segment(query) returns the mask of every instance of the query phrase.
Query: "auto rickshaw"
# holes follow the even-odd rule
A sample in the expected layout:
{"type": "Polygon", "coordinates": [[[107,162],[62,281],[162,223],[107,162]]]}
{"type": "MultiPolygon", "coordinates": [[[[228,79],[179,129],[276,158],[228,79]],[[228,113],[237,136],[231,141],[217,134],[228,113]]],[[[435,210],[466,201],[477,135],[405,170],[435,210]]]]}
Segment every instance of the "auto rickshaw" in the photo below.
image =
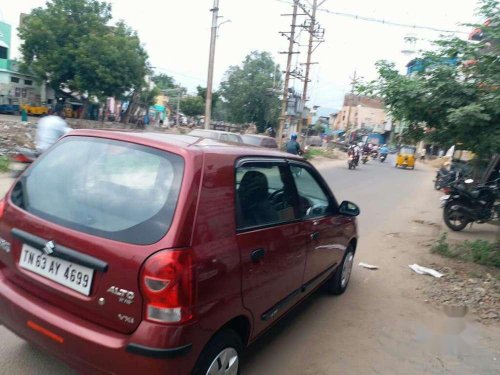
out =
{"type": "Polygon", "coordinates": [[[396,158],[396,162],[395,166],[396,168],[401,167],[414,169],[416,156],[415,157],[416,151],[416,147],[412,146],[402,146],[399,150],[396,158]]]}

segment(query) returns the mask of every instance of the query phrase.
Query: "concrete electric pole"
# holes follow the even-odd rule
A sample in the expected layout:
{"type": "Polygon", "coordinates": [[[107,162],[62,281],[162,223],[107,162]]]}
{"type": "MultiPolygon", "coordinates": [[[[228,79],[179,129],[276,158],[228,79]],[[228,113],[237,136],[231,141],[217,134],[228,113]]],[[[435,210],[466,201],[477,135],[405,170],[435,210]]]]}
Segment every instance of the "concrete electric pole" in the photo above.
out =
{"type": "MultiPolygon", "coordinates": [[[[283,134],[286,116],[287,112],[288,94],[289,82],[292,59],[292,55],[299,52],[293,52],[294,44],[296,43],[295,38],[295,32],[297,15],[297,11],[299,3],[299,0],[294,0],[293,5],[293,9],[290,35],[287,37],[289,41],[289,45],[288,52],[284,53],[288,55],[287,60],[287,65],[286,67],[284,84],[283,95],[281,108],[281,112],[279,120],[278,138],[278,142],[281,148],[283,140],[283,134]]],[[[282,33],[282,35],[286,35],[288,33],[282,33]]]]}
{"type": "MultiPolygon", "coordinates": [[[[302,64],[306,66],[304,81],[303,91],[303,95],[302,97],[304,104],[308,101],[308,83],[311,81],[309,77],[310,75],[310,66],[317,63],[311,62],[311,58],[313,53],[320,44],[324,42],[324,29],[320,27],[316,20],[316,11],[326,0],[321,1],[318,5],[318,0],[313,0],[312,8],[310,13],[305,7],[301,5],[301,8],[304,12],[309,18],[309,24],[307,28],[309,35],[307,58],[306,63],[302,64]]],[[[304,113],[303,111],[302,120],[300,126],[303,126],[307,124],[307,119],[304,118],[304,113]]],[[[306,139],[308,134],[308,130],[306,128],[306,139]]]]}
{"type": "Polygon", "coordinates": [[[218,25],[217,25],[219,5],[219,0],[214,0],[213,7],[210,11],[212,12],[212,20],[211,35],[208,70],[207,85],[205,108],[205,114],[204,129],[210,129],[211,115],[212,98],[213,76],[214,64],[215,48],[217,33],[218,25]]]}

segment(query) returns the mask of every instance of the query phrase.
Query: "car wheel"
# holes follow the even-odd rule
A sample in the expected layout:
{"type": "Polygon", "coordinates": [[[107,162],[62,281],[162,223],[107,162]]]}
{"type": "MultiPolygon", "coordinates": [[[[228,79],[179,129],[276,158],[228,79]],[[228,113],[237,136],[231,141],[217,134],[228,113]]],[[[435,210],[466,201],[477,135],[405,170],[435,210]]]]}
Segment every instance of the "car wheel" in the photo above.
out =
{"type": "Polygon", "coordinates": [[[243,352],[243,345],[241,339],[237,333],[230,329],[219,332],[215,335],[206,346],[202,352],[193,371],[193,375],[235,375],[239,374],[241,353],[243,352]]]}
{"type": "Polygon", "coordinates": [[[469,219],[462,213],[454,210],[450,210],[451,205],[449,204],[444,207],[443,214],[443,218],[445,223],[451,230],[456,231],[460,231],[464,229],[467,225],[469,223],[469,219]]]}
{"type": "Polygon", "coordinates": [[[349,245],[344,256],[342,263],[338,266],[336,271],[327,283],[327,289],[330,294],[337,295],[344,293],[347,288],[350,278],[352,270],[354,259],[354,251],[353,246],[349,245]]]}

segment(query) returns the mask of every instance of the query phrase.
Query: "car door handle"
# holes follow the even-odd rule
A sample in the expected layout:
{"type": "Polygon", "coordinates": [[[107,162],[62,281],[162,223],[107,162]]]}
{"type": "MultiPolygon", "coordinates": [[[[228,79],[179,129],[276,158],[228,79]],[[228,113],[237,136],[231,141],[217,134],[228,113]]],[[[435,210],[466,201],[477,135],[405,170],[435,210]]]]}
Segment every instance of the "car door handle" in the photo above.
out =
{"type": "Polygon", "coordinates": [[[260,248],[252,251],[251,256],[251,258],[252,262],[257,263],[264,258],[266,252],[264,248],[260,248]]]}
{"type": "Polygon", "coordinates": [[[315,241],[318,241],[320,236],[320,233],[318,232],[314,232],[310,234],[310,238],[315,241]]]}

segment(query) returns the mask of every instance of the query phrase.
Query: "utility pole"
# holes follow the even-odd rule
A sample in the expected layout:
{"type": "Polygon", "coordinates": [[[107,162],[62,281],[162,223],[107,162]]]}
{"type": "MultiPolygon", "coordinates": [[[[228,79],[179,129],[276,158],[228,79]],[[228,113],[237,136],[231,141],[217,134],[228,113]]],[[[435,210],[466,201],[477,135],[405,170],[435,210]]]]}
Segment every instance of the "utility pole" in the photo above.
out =
{"type": "Polygon", "coordinates": [[[214,64],[215,48],[217,32],[218,25],[217,25],[219,5],[219,0],[214,0],[213,7],[210,11],[212,12],[212,20],[211,35],[208,70],[207,85],[205,108],[205,116],[204,129],[210,129],[211,116],[212,96],[213,76],[214,64]]]}
{"type": "MultiPolygon", "coordinates": [[[[294,0],[293,5],[293,9],[291,27],[289,38],[289,45],[288,52],[284,52],[288,55],[287,60],[287,64],[285,74],[283,94],[281,110],[281,114],[279,119],[278,140],[279,145],[281,146],[283,141],[283,133],[287,110],[289,81],[292,59],[292,55],[294,54],[293,50],[295,42],[295,30],[296,26],[297,12],[299,0],[294,0]]],[[[282,35],[286,35],[286,33],[282,33],[282,35]]]]}
{"type": "MultiPolygon", "coordinates": [[[[319,5],[317,0],[313,0],[312,8],[310,13],[302,4],[300,7],[309,18],[309,25],[306,24],[302,27],[306,28],[309,34],[308,50],[306,63],[302,64],[306,66],[306,68],[304,80],[303,93],[302,97],[304,104],[308,101],[308,83],[311,81],[309,77],[310,75],[310,66],[317,63],[311,62],[311,58],[314,51],[320,44],[324,42],[324,34],[325,30],[316,22],[316,10],[327,0],[323,0],[319,5]],[[316,46],[313,45],[317,42],[316,46]]],[[[307,124],[307,119],[304,118],[304,111],[301,117],[301,127],[307,124]]],[[[306,139],[308,135],[308,130],[306,129],[306,139]]]]}
{"type": "Polygon", "coordinates": [[[182,90],[183,89],[179,86],[178,88],[177,103],[176,124],[178,126],[180,126],[179,119],[180,106],[180,102],[182,90]]]}
{"type": "Polygon", "coordinates": [[[350,124],[351,110],[353,102],[354,86],[356,82],[356,71],[355,69],[354,74],[352,80],[351,87],[349,108],[348,109],[348,114],[346,126],[345,133],[346,136],[350,134],[348,132],[350,129],[350,124]]]}

